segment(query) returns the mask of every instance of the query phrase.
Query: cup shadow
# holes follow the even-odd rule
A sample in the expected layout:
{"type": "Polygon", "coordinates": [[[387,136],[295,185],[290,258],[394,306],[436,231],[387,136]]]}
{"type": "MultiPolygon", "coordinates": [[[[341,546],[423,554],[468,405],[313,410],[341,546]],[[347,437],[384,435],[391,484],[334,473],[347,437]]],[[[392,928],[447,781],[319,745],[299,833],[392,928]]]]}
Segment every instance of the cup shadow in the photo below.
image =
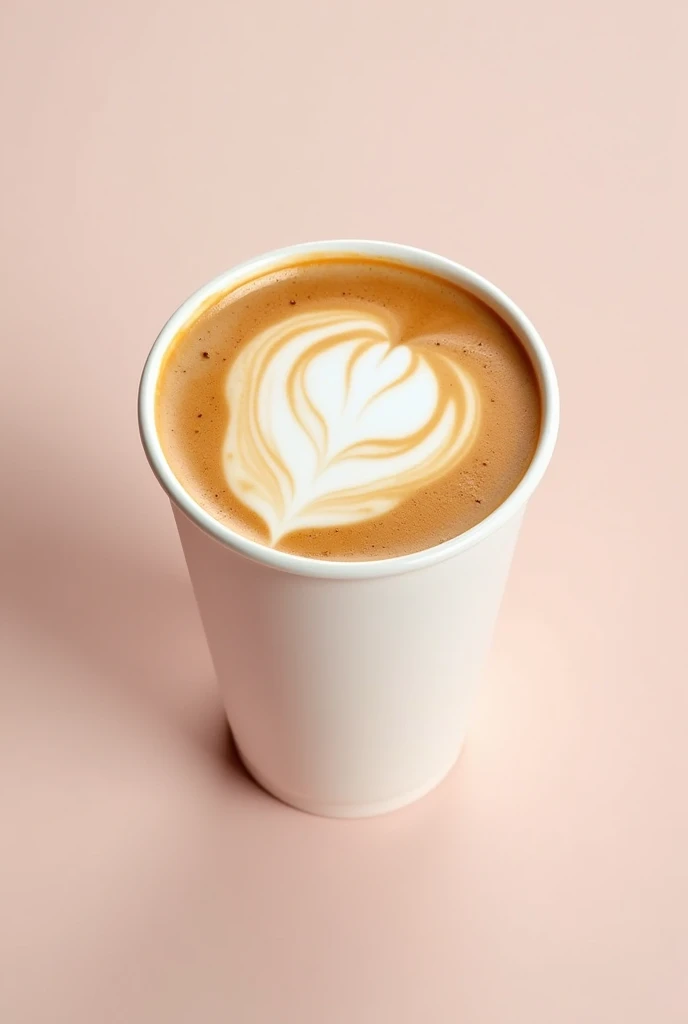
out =
{"type": "MultiPolygon", "coordinates": [[[[3,512],[3,533],[12,540],[10,550],[3,553],[3,577],[0,592],[0,616],[8,627],[29,636],[36,647],[88,683],[89,688],[108,692],[154,728],[161,728],[223,776],[260,793],[251,782],[236,753],[222,705],[188,577],[181,563],[178,570],[157,564],[142,549],[138,551],[71,520],[57,516],[37,527],[19,508],[3,512]]],[[[55,682],[48,671],[38,682],[39,688],[54,688],[55,682]]]]}

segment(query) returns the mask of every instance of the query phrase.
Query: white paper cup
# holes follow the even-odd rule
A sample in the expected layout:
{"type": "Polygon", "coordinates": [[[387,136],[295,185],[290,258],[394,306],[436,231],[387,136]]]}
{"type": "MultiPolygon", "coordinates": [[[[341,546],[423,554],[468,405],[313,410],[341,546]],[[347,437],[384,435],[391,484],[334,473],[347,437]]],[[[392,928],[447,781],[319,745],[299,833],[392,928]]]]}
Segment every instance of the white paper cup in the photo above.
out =
{"type": "Polygon", "coordinates": [[[553,365],[535,329],[510,299],[483,278],[449,260],[418,249],[384,242],[338,240],[298,245],[259,257],[230,270],[199,290],[178,309],[159,334],[144,368],[139,395],[139,420],[142,439],[151,467],[170,498],[234,739],[245,767],[265,789],[292,806],[317,814],[340,817],[368,816],[400,808],[428,792],[446,776],[460,754],[476,685],[489,645],[525,507],[548,465],[555,444],[559,414],[558,390],[553,365]],[[544,418],[537,449],[526,475],[504,503],[478,525],[451,540],[421,552],[379,561],[336,562],[300,557],[260,545],[216,521],[186,493],[166,461],[156,431],[154,409],[158,374],[168,345],[201,305],[237,284],[307,255],[316,259],[318,254],[344,253],[383,257],[445,277],[480,297],[512,327],[532,357],[541,389],[544,418]]]}

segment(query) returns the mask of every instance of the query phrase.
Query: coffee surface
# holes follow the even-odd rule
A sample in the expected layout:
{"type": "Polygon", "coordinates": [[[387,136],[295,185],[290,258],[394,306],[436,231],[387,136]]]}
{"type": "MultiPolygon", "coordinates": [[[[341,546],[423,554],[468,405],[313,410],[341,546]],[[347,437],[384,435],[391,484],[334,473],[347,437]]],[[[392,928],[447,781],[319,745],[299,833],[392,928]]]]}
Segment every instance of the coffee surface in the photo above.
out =
{"type": "Polygon", "coordinates": [[[464,532],[491,513],[518,484],[533,457],[540,430],[541,402],[535,373],[526,351],[506,323],[482,302],[459,287],[427,273],[382,260],[334,256],[296,263],[252,280],[216,298],[177,334],[166,355],[158,383],[155,420],[166,460],[189,495],[221,523],[261,543],[296,554],[323,559],[362,560],[392,557],[431,547],[464,532]]]}

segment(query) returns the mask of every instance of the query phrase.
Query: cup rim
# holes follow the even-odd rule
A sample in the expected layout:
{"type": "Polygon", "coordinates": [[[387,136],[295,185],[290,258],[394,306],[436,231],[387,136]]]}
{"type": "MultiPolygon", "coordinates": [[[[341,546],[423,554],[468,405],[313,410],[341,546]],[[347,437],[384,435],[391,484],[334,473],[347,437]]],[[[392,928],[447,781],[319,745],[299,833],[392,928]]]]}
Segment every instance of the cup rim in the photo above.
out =
{"type": "Polygon", "coordinates": [[[146,360],[139,388],[138,413],[141,440],[152,470],[173,504],[205,533],[226,547],[267,567],[302,576],[325,579],[366,579],[388,576],[424,568],[453,557],[481,542],[501,527],[522,509],[541,480],[553,453],[559,425],[559,394],[555,370],[544,343],[528,318],[508,296],[482,276],[450,259],[419,248],[396,243],[369,240],[341,239],[298,244],[264,253],[227,270],[194,292],[171,316],[160,332],[146,360]],[[178,333],[204,305],[210,305],[221,296],[242,283],[305,257],[334,258],[338,255],[382,258],[428,272],[460,285],[483,301],[507,322],[527,350],[536,372],[542,401],[542,423],[537,446],[529,467],[517,486],[496,509],[472,528],[438,545],[403,555],[373,560],[345,561],[318,559],[279,551],[243,536],[212,517],[184,489],[165,458],[155,425],[155,404],[159,374],[165,354],[178,333]]]}

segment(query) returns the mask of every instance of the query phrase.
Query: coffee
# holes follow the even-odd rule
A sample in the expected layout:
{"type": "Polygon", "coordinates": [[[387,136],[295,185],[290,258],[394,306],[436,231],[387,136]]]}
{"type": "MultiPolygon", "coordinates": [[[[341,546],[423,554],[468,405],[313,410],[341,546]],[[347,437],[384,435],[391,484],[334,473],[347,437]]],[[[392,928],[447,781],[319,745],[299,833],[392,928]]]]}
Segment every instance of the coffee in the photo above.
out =
{"type": "Polygon", "coordinates": [[[187,493],[218,521],[249,538],[291,553],[320,559],[361,560],[388,558],[432,547],[469,529],[496,509],[519,483],[533,457],[540,432],[541,400],[534,368],[520,341],[501,317],[461,287],[424,271],[380,259],[329,255],[281,267],[214,297],[177,335],[165,356],[158,383],[155,424],[167,462],[187,493]]]}

